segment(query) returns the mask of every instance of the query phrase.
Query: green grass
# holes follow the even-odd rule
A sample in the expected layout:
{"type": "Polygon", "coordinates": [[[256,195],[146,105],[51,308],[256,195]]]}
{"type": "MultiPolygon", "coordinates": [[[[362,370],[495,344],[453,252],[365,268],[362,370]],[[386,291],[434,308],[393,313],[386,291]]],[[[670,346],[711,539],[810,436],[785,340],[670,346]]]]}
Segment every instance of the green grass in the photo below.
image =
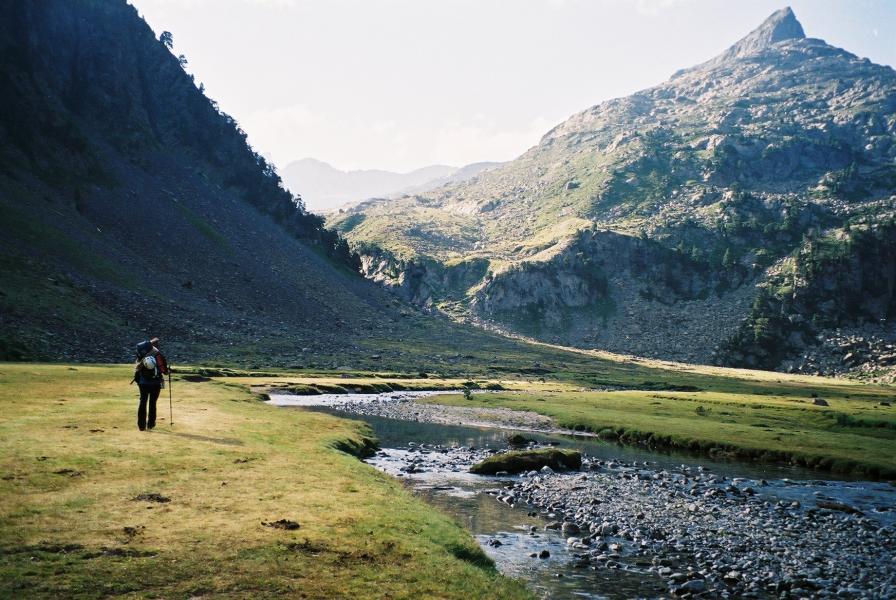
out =
{"type": "Polygon", "coordinates": [[[844,386],[827,397],[830,407],[814,406],[809,392],[793,396],[789,387],[783,385],[776,394],[762,394],[711,392],[665,392],[631,391],[594,392],[558,391],[475,394],[468,400],[457,394],[431,396],[419,401],[464,406],[497,407],[533,411],[553,418],[559,427],[594,432],[606,439],[632,443],[642,443],[661,448],[677,448],[750,460],[781,461],[839,473],[896,480],[896,408],[879,406],[877,402],[887,396],[874,397],[861,385],[844,386]]]}
{"type": "MultiPolygon", "coordinates": [[[[361,424],[318,413],[277,409],[261,404],[245,385],[230,379],[194,382],[175,379],[174,426],[162,419],[153,433],[137,432],[134,422],[136,388],[128,386],[129,366],[0,364],[0,597],[192,597],[421,598],[529,598],[521,585],[500,576],[470,536],[453,522],[404,490],[399,483],[340,450],[360,451],[369,445],[368,433],[361,424]],[[135,495],[153,491],[171,499],[167,504],[134,500],[135,495]],[[283,518],[300,524],[294,532],[261,525],[283,518]]],[[[168,418],[167,402],[160,402],[160,418],[168,418]]]]}

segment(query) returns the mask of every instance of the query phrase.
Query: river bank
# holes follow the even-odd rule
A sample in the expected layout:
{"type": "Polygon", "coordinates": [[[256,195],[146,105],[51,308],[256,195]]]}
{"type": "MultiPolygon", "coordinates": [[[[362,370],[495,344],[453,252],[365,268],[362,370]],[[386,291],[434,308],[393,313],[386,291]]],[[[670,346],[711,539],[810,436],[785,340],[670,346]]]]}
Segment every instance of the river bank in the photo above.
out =
{"type": "Polygon", "coordinates": [[[586,452],[581,472],[531,472],[519,477],[481,477],[468,473],[473,464],[509,447],[507,439],[514,429],[490,412],[490,426],[483,427],[479,412],[440,411],[438,405],[415,403],[432,395],[391,395],[312,399],[341,414],[363,417],[381,439],[382,449],[368,462],[401,479],[475,531],[483,511],[494,521],[497,507],[480,503],[464,508],[459,499],[486,494],[494,505],[507,507],[501,525],[479,533],[480,544],[504,572],[521,578],[545,597],[625,598],[634,596],[719,597],[826,597],[883,598],[896,592],[894,541],[896,537],[896,488],[886,483],[818,479],[816,473],[800,467],[707,461],[603,443],[593,438],[553,436],[549,427],[532,436],[534,444],[559,444],[586,452]],[[480,429],[438,422],[452,416],[480,429]]]}
{"type": "Polygon", "coordinates": [[[416,391],[373,394],[326,394],[307,396],[272,393],[270,403],[282,406],[325,406],[355,414],[450,425],[454,424],[595,437],[635,447],[724,459],[734,459],[769,464],[794,464],[843,477],[883,479],[896,475],[893,450],[896,445],[896,420],[889,406],[880,406],[880,401],[866,400],[830,399],[835,408],[812,405],[812,399],[765,396],[750,397],[700,393],[605,391],[530,392],[518,391],[477,391],[466,398],[458,392],[416,391]]]}
{"type": "MultiPolygon", "coordinates": [[[[896,594],[896,512],[896,488],[881,483],[727,477],[704,468],[683,465],[673,470],[648,461],[601,460],[586,456],[581,472],[534,471],[520,477],[479,477],[468,474],[469,466],[492,454],[493,449],[414,444],[380,451],[368,462],[431,493],[454,494],[482,486],[482,492],[518,512],[505,531],[479,538],[485,550],[497,560],[503,559],[518,577],[538,576],[547,557],[560,557],[574,570],[593,572],[590,577],[582,576],[580,593],[611,598],[653,596],[747,598],[781,597],[886,598],[896,594]],[[534,525],[525,517],[539,517],[544,522],[534,525]],[[558,537],[567,548],[557,549],[558,537]]],[[[553,567],[555,576],[564,569],[553,567]]]]}

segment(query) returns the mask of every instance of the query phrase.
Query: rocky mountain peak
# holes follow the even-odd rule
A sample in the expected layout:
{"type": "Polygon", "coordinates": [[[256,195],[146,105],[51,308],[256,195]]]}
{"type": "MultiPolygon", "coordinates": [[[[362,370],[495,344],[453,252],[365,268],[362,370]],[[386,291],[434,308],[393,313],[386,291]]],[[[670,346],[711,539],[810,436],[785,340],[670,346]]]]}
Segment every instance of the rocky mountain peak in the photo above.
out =
{"type": "Polygon", "coordinates": [[[715,68],[723,64],[764,50],[778,43],[789,40],[798,40],[806,38],[804,30],[790,7],[786,7],[773,12],[762,24],[714,59],[690,69],[685,69],[676,73],[673,77],[690,71],[715,68]]]}
{"type": "Polygon", "coordinates": [[[740,56],[756,52],[779,42],[791,39],[802,39],[806,37],[803,29],[790,7],[786,7],[773,13],[758,27],[730,48],[728,52],[740,56]]]}

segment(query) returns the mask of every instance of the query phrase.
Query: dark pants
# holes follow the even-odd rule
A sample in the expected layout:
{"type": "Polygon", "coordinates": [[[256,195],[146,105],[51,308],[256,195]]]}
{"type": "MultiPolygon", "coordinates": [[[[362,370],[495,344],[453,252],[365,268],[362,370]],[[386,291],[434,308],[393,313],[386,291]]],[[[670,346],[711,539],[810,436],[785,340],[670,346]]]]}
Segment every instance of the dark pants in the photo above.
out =
{"type": "Polygon", "coordinates": [[[148,427],[150,429],[154,428],[156,419],[156,403],[161,391],[161,386],[155,385],[139,384],[140,398],[137,415],[138,428],[142,431],[148,427]],[[148,409],[148,420],[147,417],[147,407],[148,409]]]}

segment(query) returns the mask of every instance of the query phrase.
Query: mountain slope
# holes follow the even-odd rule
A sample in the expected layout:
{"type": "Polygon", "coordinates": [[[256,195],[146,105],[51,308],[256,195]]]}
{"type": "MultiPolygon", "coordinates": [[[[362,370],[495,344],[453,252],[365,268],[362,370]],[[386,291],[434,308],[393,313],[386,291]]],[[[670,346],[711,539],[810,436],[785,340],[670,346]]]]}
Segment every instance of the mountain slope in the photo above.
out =
{"type": "Polygon", "coordinates": [[[465,181],[499,163],[475,163],[459,168],[443,165],[431,165],[404,174],[381,170],[365,170],[341,171],[322,161],[307,158],[287,164],[283,171],[283,180],[288,188],[300,194],[310,210],[325,212],[338,208],[346,203],[362,201],[370,198],[390,196],[405,193],[428,191],[446,184],[465,181]]]}
{"type": "Polygon", "coordinates": [[[0,359],[129,360],[136,340],[160,334],[175,361],[220,359],[232,363],[329,367],[372,363],[370,348],[382,342],[439,351],[443,344],[487,345],[501,342],[405,308],[397,300],[358,275],[347,247],[283,188],[272,168],[246,144],[245,134],[202,93],[171,52],[124,0],[41,1],[0,4],[0,274],[0,359]]]}
{"type": "MultiPolygon", "coordinates": [[[[675,74],[669,81],[628,97],[607,101],[571,117],[519,158],[466,183],[387,203],[370,203],[331,219],[361,253],[366,273],[415,301],[551,341],[674,359],[766,367],[795,365],[794,359],[838,326],[886,337],[893,329],[879,323],[894,308],[892,293],[877,291],[868,309],[836,310],[815,326],[807,313],[799,332],[776,330],[765,348],[731,352],[731,344],[754,328],[752,308],[759,289],[786,289],[773,281],[813,240],[843,235],[844,227],[870,232],[883,245],[873,252],[886,254],[896,183],[896,73],[806,35],[791,10],[783,8],[717,58],[675,74]]],[[[869,267],[869,278],[891,276],[886,261],[869,267]]]]}

